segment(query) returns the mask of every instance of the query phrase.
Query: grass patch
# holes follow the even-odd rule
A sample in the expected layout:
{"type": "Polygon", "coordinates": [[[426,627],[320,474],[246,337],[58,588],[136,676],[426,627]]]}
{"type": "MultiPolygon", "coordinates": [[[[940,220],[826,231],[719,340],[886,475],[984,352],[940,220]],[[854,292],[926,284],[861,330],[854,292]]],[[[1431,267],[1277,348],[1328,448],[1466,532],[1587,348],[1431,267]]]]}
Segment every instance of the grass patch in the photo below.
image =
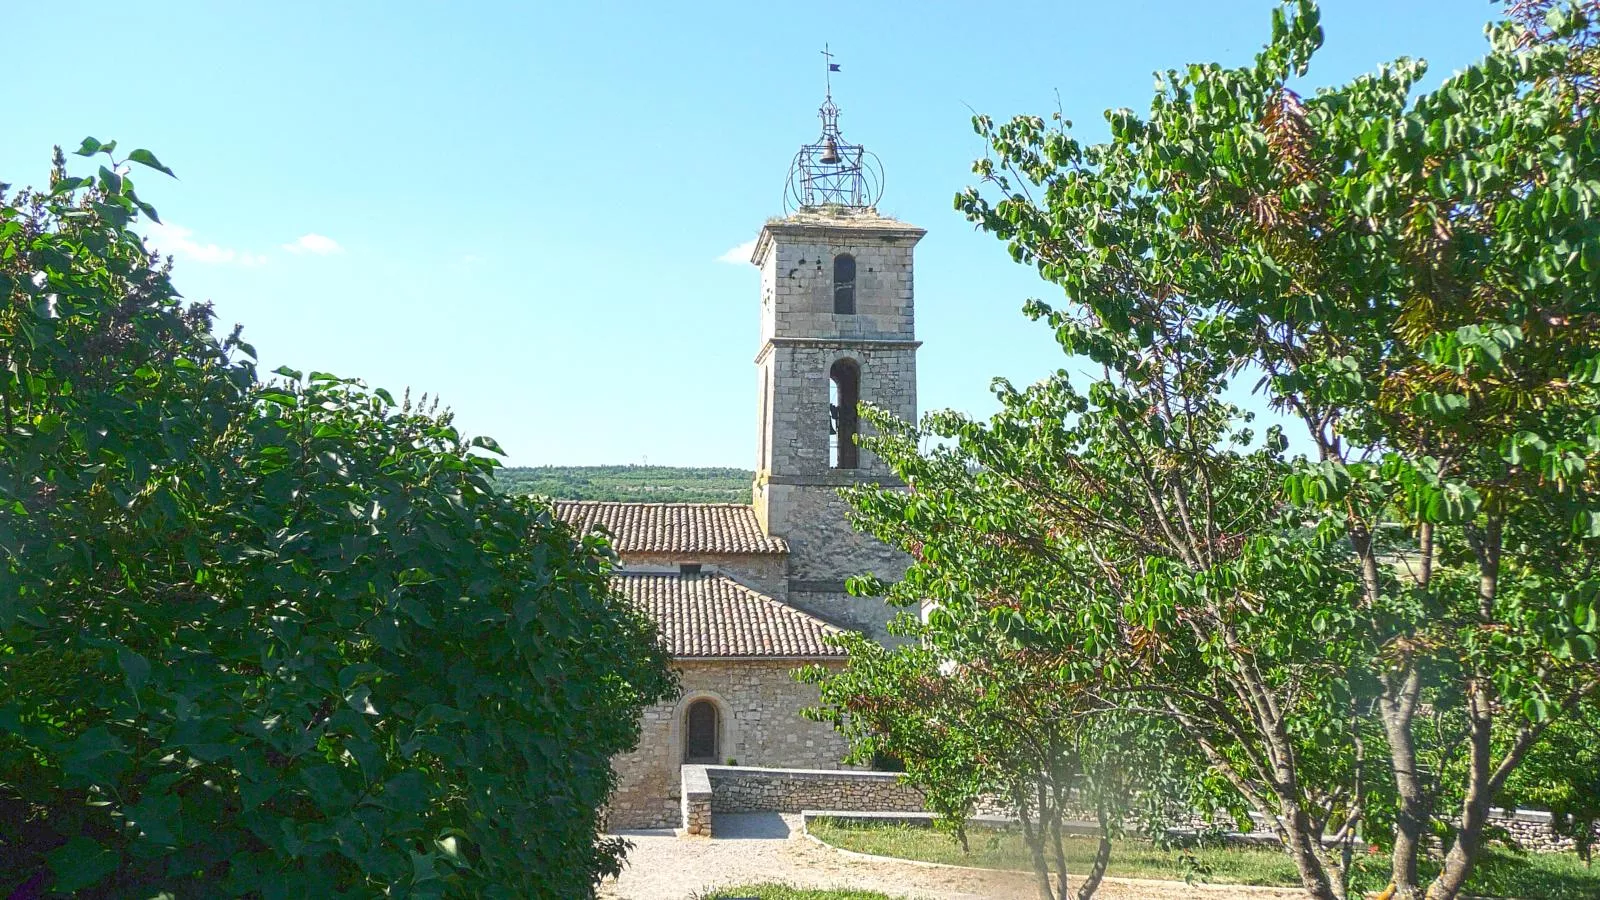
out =
{"type": "MultiPolygon", "coordinates": [[[[861,825],[811,819],[809,832],[829,844],[856,852],[964,866],[1031,871],[1031,857],[1020,832],[973,828],[968,833],[969,853],[948,836],[930,829],[901,825],[861,825]]],[[[1115,840],[1107,874],[1121,877],[1178,880],[1194,877],[1223,883],[1270,886],[1294,886],[1299,882],[1293,865],[1282,853],[1261,849],[1222,847],[1201,847],[1181,851],[1160,849],[1145,841],[1115,840]]],[[[1096,843],[1086,838],[1069,838],[1065,843],[1069,873],[1082,875],[1092,862],[1096,843]]]]}
{"type": "Polygon", "coordinates": [[[848,889],[803,889],[781,884],[766,883],[721,889],[704,896],[703,900],[725,900],[729,898],[758,898],[762,900],[896,900],[888,896],[877,892],[848,889]]]}
{"type": "MultiPolygon", "coordinates": [[[[824,820],[811,820],[810,832],[821,840],[843,849],[876,855],[983,868],[1031,871],[1030,856],[1020,832],[973,828],[969,833],[969,853],[951,838],[930,829],[897,824],[848,824],[824,820]]],[[[1211,883],[1293,887],[1299,884],[1295,868],[1281,851],[1264,848],[1203,846],[1180,850],[1159,848],[1142,840],[1115,840],[1107,874],[1120,877],[1178,880],[1192,879],[1211,883]]],[[[1587,868],[1573,853],[1524,854],[1498,848],[1487,851],[1474,870],[1466,890],[1479,896],[1553,900],[1592,900],[1600,896],[1600,869],[1587,868]]],[[[1376,892],[1388,883],[1388,856],[1362,856],[1356,860],[1356,888],[1376,892]]],[[[1069,873],[1080,877],[1091,863],[1096,842],[1084,837],[1066,840],[1069,873]]]]}
{"type": "Polygon", "coordinates": [[[1468,892],[1487,896],[1525,898],[1543,900],[1591,900],[1600,896],[1600,868],[1589,868],[1573,853],[1524,854],[1493,848],[1476,865],[1467,885],[1468,892]]]}

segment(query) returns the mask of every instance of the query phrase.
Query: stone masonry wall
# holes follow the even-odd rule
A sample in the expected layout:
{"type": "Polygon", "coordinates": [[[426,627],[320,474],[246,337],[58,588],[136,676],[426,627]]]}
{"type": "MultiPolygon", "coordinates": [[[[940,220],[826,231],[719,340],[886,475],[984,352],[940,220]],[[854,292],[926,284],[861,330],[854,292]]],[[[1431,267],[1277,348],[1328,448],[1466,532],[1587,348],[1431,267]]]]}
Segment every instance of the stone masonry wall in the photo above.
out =
{"type": "Polygon", "coordinates": [[[703,766],[710,783],[712,813],[776,812],[798,812],[802,810],[883,811],[916,812],[925,808],[921,792],[900,783],[895,773],[859,771],[839,771],[703,766]]]}
{"type": "Polygon", "coordinates": [[[853,529],[847,519],[846,504],[833,487],[774,484],[768,486],[775,508],[784,511],[783,537],[789,542],[787,603],[840,626],[855,629],[883,642],[889,638],[884,627],[897,611],[878,598],[849,596],[844,589],[847,578],[871,572],[891,582],[902,578],[910,559],[899,551],[853,529]]]}
{"type": "Polygon", "coordinates": [[[680,675],[682,694],[674,701],[654,705],[643,712],[640,743],[634,751],[614,757],[612,763],[620,781],[607,812],[608,826],[617,828],[677,826],[681,820],[681,771],[684,751],[683,721],[690,703],[704,697],[718,705],[720,728],[720,757],[748,765],[818,769],[837,768],[847,749],[844,740],[827,724],[802,719],[798,711],[817,702],[816,688],[794,681],[791,672],[806,663],[801,660],[742,661],[677,660],[673,665],[680,675]]]}
{"type": "Polygon", "coordinates": [[[870,452],[860,451],[857,469],[846,471],[832,469],[829,449],[830,415],[830,370],[839,359],[852,359],[860,370],[859,401],[887,409],[902,419],[915,420],[917,413],[916,357],[913,345],[855,345],[834,341],[807,342],[798,344],[779,344],[764,350],[758,368],[770,368],[773,387],[767,427],[771,432],[760,437],[767,446],[760,451],[768,460],[761,468],[779,478],[833,476],[849,481],[862,475],[888,476],[887,467],[870,452]]]}
{"type": "Polygon", "coordinates": [[[691,556],[680,553],[628,553],[621,556],[619,569],[624,572],[637,572],[652,571],[677,572],[681,563],[700,563],[706,571],[717,571],[767,596],[782,599],[787,588],[786,559],[779,554],[702,554],[691,556]]]}
{"type": "MultiPolygon", "coordinates": [[[[896,773],[841,770],[816,770],[713,766],[682,766],[681,775],[685,798],[679,818],[689,834],[712,834],[715,813],[830,811],[911,813],[925,811],[923,795],[917,789],[900,783],[896,773]]],[[[1550,812],[1525,809],[1491,811],[1491,827],[1503,829],[1517,846],[1533,853],[1573,851],[1575,842],[1554,832],[1550,812]]],[[[976,814],[981,817],[1010,817],[1015,812],[995,797],[979,804],[976,814]]],[[[1268,825],[1259,822],[1255,834],[1271,835],[1268,825]]],[[[1596,828],[1595,842],[1600,844],[1600,828],[1596,828]]],[[[1075,817],[1086,820],[1091,817],[1080,813],[1075,817]]]]}
{"type": "Polygon", "coordinates": [[[712,804],[712,788],[706,773],[706,766],[696,765],[684,765],[681,774],[681,827],[685,835],[709,837],[713,835],[712,804]]]}
{"type": "MultiPolygon", "coordinates": [[[[1497,809],[1490,812],[1490,826],[1504,829],[1512,841],[1522,848],[1532,852],[1565,852],[1575,850],[1575,842],[1570,838],[1557,834],[1553,829],[1551,813],[1541,810],[1519,809],[1514,811],[1497,809]]],[[[1593,834],[1592,842],[1600,845],[1600,824],[1596,825],[1593,834]]]]}
{"type": "Polygon", "coordinates": [[[913,249],[921,231],[912,228],[897,235],[859,231],[847,226],[823,228],[800,235],[779,227],[767,258],[762,261],[762,341],[777,337],[835,337],[886,340],[911,340],[914,333],[914,286],[913,249]],[[840,253],[850,253],[856,261],[855,314],[834,313],[833,259],[840,253]]]}
{"type": "MultiPolygon", "coordinates": [[[[1522,808],[1514,809],[1495,808],[1489,811],[1489,831],[1504,831],[1503,836],[1522,849],[1537,853],[1574,851],[1575,843],[1572,839],[1556,833],[1553,826],[1553,817],[1548,811],[1522,808]]],[[[1277,844],[1270,820],[1252,812],[1253,830],[1248,836],[1232,835],[1242,842],[1277,844]]],[[[1180,827],[1187,830],[1233,829],[1233,822],[1209,822],[1196,815],[1180,827]]],[[[1600,824],[1594,830],[1594,842],[1600,845],[1600,824]]],[[[1443,851],[1435,838],[1435,849],[1443,851]]]]}

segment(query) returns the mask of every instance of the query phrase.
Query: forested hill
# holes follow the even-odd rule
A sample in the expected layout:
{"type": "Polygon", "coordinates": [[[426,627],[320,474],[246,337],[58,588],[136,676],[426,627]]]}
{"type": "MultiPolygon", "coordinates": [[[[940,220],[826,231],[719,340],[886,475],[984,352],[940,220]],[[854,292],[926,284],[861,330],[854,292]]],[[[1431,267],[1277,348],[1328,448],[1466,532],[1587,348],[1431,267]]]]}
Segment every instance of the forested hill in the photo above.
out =
{"type": "Polygon", "coordinates": [[[626,465],[622,466],[564,466],[510,467],[498,470],[497,479],[512,492],[538,494],[561,499],[612,500],[658,502],[716,502],[749,503],[753,471],[734,468],[626,465]]]}

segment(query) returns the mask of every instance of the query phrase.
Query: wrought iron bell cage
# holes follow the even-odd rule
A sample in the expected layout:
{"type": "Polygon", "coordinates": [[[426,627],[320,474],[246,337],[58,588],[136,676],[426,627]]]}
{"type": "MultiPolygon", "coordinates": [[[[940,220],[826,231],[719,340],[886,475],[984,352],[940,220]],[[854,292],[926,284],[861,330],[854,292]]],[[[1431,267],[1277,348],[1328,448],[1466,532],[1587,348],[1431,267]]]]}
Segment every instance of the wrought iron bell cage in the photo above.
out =
{"type": "Polygon", "coordinates": [[[831,89],[819,111],[823,131],[816,142],[803,145],[796,155],[790,169],[784,206],[787,213],[812,208],[834,206],[866,209],[875,207],[882,195],[884,176],[878,157],[860,145],[847,142],[841,135],[838,125],[839,109],[831,100],[831,89]]]}

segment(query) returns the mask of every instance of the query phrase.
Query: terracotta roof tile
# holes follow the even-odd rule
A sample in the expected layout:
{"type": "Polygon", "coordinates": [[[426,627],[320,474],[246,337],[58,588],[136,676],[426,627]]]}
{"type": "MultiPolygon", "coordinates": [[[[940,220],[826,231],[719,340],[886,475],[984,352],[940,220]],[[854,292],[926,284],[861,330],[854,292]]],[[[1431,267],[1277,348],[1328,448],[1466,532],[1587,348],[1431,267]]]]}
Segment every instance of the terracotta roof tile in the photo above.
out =
{"type": "Polygon", "coordinates": [[[556,500],[556,512],[562,519],[585,532],[602,525],[609,534],[618,553],[719,554],[783,554],[789,550],[783,540],[764,534],[750,505],[709,503],[650,503],[556,500]]]}
{"type": "Polygon", "coordinates": [[[765,657],[783,658],[844,658],[845,650],[825,644],[823,636],[843,633],[842,629],[749,588],[722,574],[632,573],[613,576],[618,591],[645,610],[658,625],[674,658],[699,659],[765,657]]]}

